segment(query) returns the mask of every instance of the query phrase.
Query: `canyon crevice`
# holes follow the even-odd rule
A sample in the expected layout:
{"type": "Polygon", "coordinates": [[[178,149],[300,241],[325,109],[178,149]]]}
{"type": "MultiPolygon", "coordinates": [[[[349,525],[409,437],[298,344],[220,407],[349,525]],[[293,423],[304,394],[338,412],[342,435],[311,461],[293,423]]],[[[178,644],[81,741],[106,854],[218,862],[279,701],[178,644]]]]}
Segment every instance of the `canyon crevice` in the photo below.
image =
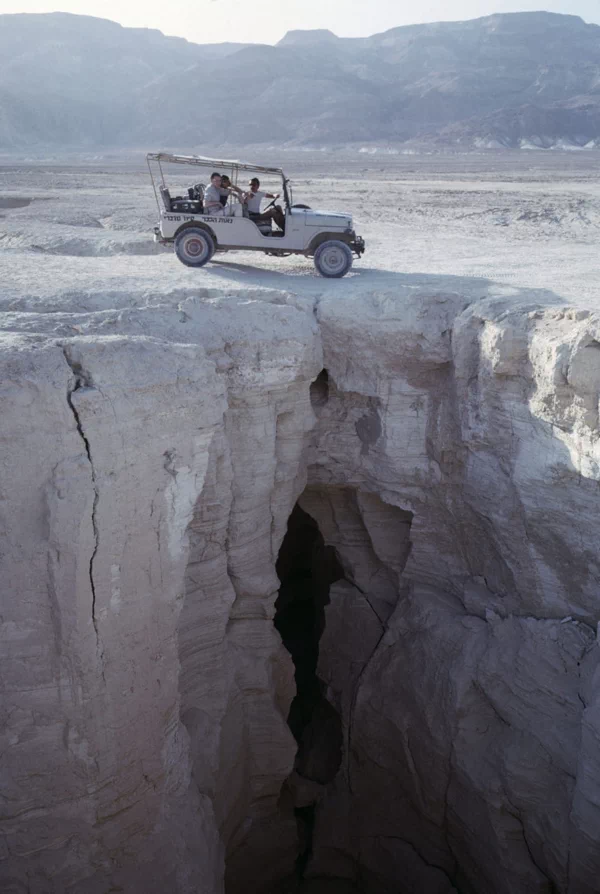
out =
{"type": "Polygon", "coordinates": [[[131,300],[110,310],[32,308],[1,314],[0,353],[4,448],[0,468],[0,527],[3,541],[2,676],[4,689],[1,889],[9,894],[165,894],[272,894],[276,892],[396,894],[595,894],[600,872],[600,709],[597,632],[600,613],[597,531],[600,472],[600,319],[592,312],[567,307],[551,296],[483,286],[479,294],[435,281],[400,284],[396,292],[361,293],[336,283],[316,301],[272,290],[208,290],[131,300]]]}

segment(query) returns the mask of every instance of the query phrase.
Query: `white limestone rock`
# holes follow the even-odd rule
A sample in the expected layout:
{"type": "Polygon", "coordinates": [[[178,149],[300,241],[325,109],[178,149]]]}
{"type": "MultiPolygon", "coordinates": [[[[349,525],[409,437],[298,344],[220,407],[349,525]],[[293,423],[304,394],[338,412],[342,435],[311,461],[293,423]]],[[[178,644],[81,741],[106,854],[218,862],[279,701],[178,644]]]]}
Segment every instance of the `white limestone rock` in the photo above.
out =
{"type": "Polygon", "coordinates": [[[325,363],[330,372],[330,401],[321,410],[309,471],[310,510],[305,495],[301,501],[339,552],[349,584],[333,587],[318,669],[344,719],[348,752],[339,776],[319,808],[311,873],[340,875],[360,882],[366,892],[411,891],[515,892],[592,892],[597,885],[600,819],[593,792],[597,747],[596,700],[592,683],[599,658],[594,634],[598,618],[597,467],[597,319],[588,313],[495,299],[464,307],[453,297],[405,294],[395,303],[384,298],[346,304],[341,312],[327,300],[319,306],[325,363]],[[364,619],[383,592],[388,603],[392,577],[396,576],[395,607],[375,648],[364,619]],[[378,501],[385,548],[378,547],[367,512],[360,507],[365,498],[378,501]],[[349,599],[350,587],[372,566],[374,551],[381,566],[349,599]],[[377,415],[369,430],[380,433],[365,445],[357,420],[377,415]],[[342,517],[327,507],[337,503],[359,507],[342,517]],[[408,557],[406,543],[407,512],[413,513],[408,557]],[[338,609],[344,587],[346,613],[338,609]],[[346,661],[350,641],[353,661],[346,661]]]}
{"type": "MultiPolygon", "coordinates": [[[[300,460],[306,432],[314,425],[308,386],[322,366],[313,317],[285,303],[252,302],[244,295],[128,313],[8,315],[1,349],[5,449],[2,460],[3,579],[9,582],[3,608],[6,786],[4,890],[104,892],[108,883],[132,892],[222,892],[224,846],[242,873],[263,837],[277,851],[260,825],[285,824],[277,809],[280,789],[292,766],[295,747],[285,719],[293,691],[292,670],[271,622],[278,583],[273,566],[291,509],[304,484],[300,460]]],[[[278,843],[286,862],[296,843],[292,813],[278,843]]]]}
{"type": "Polygon", "coordinates": [[[274,567],[291,510],[298,498],[338,557],[345,577],[331,588],[317,670],[343,725],[344,755],[336,780],[315,786],[296,779],[297,804],[319,803],[307,890],[321,890],[326,880],[371,894],[532,894],[594,894],[600,869],[600,702],[598,693],[598,390],[600,386],[599,322],[595,315],[514,297],[475,299],[423,286],[378,294],[326,292],[318,302],[270,290],[184,290],[168,295],[62,297],[43,309],[25,300],[0,319],[4,450],[0,459],[4,589],[2,613],[4,708],[2,751],[6,765],[3,889],[34,894],[104,894],[107,882],[135,894],[224,894],[224,854],[228,857],[227,894],[268,894],[292,869],[295,852],[293,797],[279,796],[294,763],[295,745],[285,721],[293,691],[292,667],[271,622],[279,582],[274,567]]]}

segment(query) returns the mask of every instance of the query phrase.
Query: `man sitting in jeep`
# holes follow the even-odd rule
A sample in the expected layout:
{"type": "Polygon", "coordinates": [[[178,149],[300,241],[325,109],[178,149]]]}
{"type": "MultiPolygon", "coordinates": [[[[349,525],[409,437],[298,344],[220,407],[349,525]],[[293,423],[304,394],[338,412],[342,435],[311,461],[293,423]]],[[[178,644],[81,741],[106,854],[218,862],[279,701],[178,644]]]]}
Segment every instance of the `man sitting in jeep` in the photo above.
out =
{"type": "Polygon", "coordinates": [[[206,188],[204,194],[204,212],[209,215],[216,216],[227,216],[229,212],[226,207],[228,197],[236,192],[241,195],[241,190],[230,185],[229,188],[224,188],[222,184],[222,177],[220,173],[214,172],[211,176],[210,183],[206,188]]]}
{"type": "Polygon", "coordinates": [[[224,207],[227,205],[228,199],[231,194],[235,193],[240,201],[242,201],[243,191],[238,187],[233,185],[230,179],[227,175],[221,175],[221,203],[224,207]]]}
{"type": "Polygon", "coordinates": [[[273,206],[261,213],[260,207],[263,198],[276,200],[280,194],[272,194],[265,192],[259,190],[260,182],[258,178],[254,177],[249,182],[249,191],[244,194],[243,200],[247,207],[250,219],[256,222],[260,222],[274,220],[277,225],[281,230],[285,230],[285,216],[282,210],[279,206],[273,206]]]}

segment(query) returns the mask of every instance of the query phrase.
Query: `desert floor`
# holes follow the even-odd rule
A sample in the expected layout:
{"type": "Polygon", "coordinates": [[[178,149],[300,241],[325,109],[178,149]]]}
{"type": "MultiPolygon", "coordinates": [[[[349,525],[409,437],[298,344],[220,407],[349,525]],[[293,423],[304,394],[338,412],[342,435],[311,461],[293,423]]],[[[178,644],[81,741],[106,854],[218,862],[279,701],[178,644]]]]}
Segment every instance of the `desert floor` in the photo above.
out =
{"type": "MultiPolygon", "coordinates": [[[[600,293],[600,155],[592,152],[513,152],[457,156],[348,153],[273,151],[251,155],[252,162],[282,165],[293,183],[294,199],[320,209],[352,211],[357,232],[366,238],[367,252],[343,281],[327,281],[317,275],[311,260],[300,257],[277,259],[256,253],[220,254],[202,270],[190,270],[181,265],[171,250],[153,244],[151,231],[157,220],[157,210],[143,153],[90,158],[78,157],[35,162],[0,157],[0,307],[5,310],[86,308],[90,310],[136,304],[159,294],[201,288],[274,288],[317,297],[334,288],[342,297],[347,290],[392,291],[399,285],[430,279],[432,288],[466,292],[475,295],[543,290],[532,295],[532,301],[564,301],[594,305],[600,293]]],[[[182,188],[195,181],[192,170],[177,168],[171,185],[182,188]]],[[[278,183],[265,180],[262,187],[274,191],[278,183]]]]}

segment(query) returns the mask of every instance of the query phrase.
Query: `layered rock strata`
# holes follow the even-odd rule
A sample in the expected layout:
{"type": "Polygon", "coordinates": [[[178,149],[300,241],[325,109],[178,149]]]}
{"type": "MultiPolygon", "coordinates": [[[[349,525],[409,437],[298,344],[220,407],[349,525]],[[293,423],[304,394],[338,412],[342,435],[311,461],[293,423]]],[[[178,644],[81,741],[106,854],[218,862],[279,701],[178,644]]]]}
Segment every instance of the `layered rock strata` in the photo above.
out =
{"type": "Polygon", "coordinates": [[[316,303],[273,291],[179,295],[105,311],[2,314],[3,449],[0,512],[3,536],[3,848],[0,879],[7,893],[106,892],[272,893],[277,886],[372,892],[593,894],[600,868],[600,709],[597,692],[598,548],[600,329],[597,316],[530,295],[474,299],[427,282],[389,294],[345,294],[343,282],[316,303]],[[294,771],[297,744],[286,722],[295,692],[292,661],[273,624],[280,581],[275,566],[296,503],[336,567],[314,589],[323,618],[314,665],[324,708],[312,714],[294,771]],[[294,807],[314,811],[302,882],[292,880],[298,847],[294,807]]]}

